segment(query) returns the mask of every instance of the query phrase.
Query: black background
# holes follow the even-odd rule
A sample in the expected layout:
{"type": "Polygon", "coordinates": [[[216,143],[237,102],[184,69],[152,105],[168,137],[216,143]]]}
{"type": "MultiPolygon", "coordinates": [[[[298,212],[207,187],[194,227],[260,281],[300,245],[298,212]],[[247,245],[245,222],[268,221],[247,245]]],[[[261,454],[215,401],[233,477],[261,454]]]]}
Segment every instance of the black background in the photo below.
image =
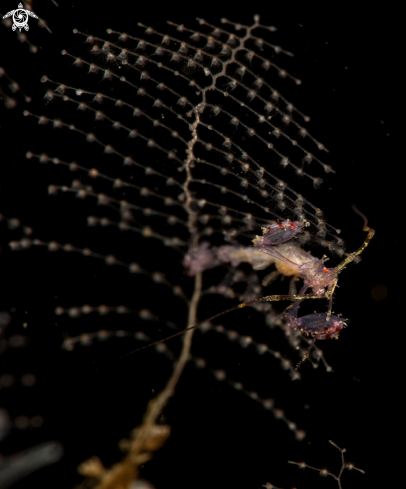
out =
{"type": "MultiPolygon", "coordinates": [[[[350,210],[355,202],[378,233],[358,264],[348,267],[341,277],[334,308],[352,321],[337,341],[322,346],[334,373],[303,367],[301,382],[289,383],[285,373],[241,349],[235,351],[209,334],[196,347],[196,353],[228,371],[232,379],[243,380],[249,389],[271,395],[288,416],[309,434],[300,444],[287,429],[260,406],[224,384],[215,382],[209,373],[188,367],[173,399],[165,411],[165,419],[174,431],[168,443],[145,468],[142,476],[160,487],[259,487],[269,481],[280,487],[334,487],[335,483],[287,465],[286,460],[304,460],[314,466],[338,470],[340,461],[328,439],[347,449],[348,459],[366,471],[366,475],[348,474],[342,487],[378,487],[378,480],[388,486],[401,480],[402,467],[396,462],[402,452],[403,422],[402,414],[404,321],[402,288],[404,208],[403,143],[404,88],[403,19],[396,5],[363,8],[341,3],[320,9],[289,4],[284,7],[265,4],[230,5],[204,2],[200,5],[116,4],[61,2],[57,9],[52,2],[41,2],[32,9],[48,22],[53,34],[39,29],[31,18],[28,39],[41,48],[35,55],[16,40],[16,34],[2,25],[0,63],[33,99],[28,109],[39,114],[44,113],[42,75],[51,73],[63,82],[71,76],[59,51],[84,49],[71,33],[73,28],[102,35],[107,27],[129,32],[136,21],[151,25],[170,19],[187,25],[198,15],[214,23],[223,16],[245,24],[258,12],[263,23],[277,26],[276,43],[296,54],[291,66],[303,83],[287,94],[302,111],[311,116],[310,130],[330,150],[328,161],[337,173],[328,177],[320,190],[307,190],[307,197],[323,209],[328,221],[340,229],[350,251],[356,249],[364,239],[360,218],[350,210]],[[387,287],[387,299],[375,301],[371,290],[379,285],[387,287]]],[[[116,342],[68,353],[59,350],[63,331],[79,333],[88,326],[114,329],[116,319],[93,317],[75,325],[54,319],[54,306],[105,302],[109,292],[111,303],[130,305],[135,293],[127,273],[106,271],[95,263],[62,253],[51,256],[43,250],[10,253],[7,242],[20,236],[1,224],[1,309],[13,312],[8,334],[22,332],[22,322],[29,323],[30,348],[5,353],[2,368],[17,375],[29,370],[37,375],[37,385],[30,391],[16,387],[1,390],[3,404],[11,414],[43,415],[43,428],[21,432],[14,430],[2,444],[2,453],[8,455],[45,440],[58,439],[66,449],[64,459],[19,483],[18,488],[40,484],[44,487],[70,487],[80,480],[74,468],[90,455],[99,455],[108,466],[120,457],[116,443],[138,424],[148,399],[161,388],[170,371],[170,363],[147,351],[120,360],[121,355],[135,347],[116,342]]],[[[46,190],[54,169],[25,159],[25,152],[34,148],[63,157],[64,147],[52,140],[52,130],[43,131],[32,119],[21,116],[26,103],[17,94],[18,106],[12,110],[1,109],[0,213],[34,227],[34,237],[92,247],[82,229],[86,216],[83,205],[57,197],[50,203],[46,190]]],[[[171,316],[175,303],[151,289],[149,304],[171,316]]],[[[250,318],[255,324],[255,312],[236,313],[230,321],[234,329],[245,328],[250,318]]],[[[118,248],[115,235],[100,245],[103,250],[118,248]]],[[[225,306],[214,298],[206,310],[214,313],[225,306]]],[[[89,147],[85,144],[72,150],[87,158],[89,147]]],[[[2,14],[14,8],[12,2],[1,2],[2,14]]]]}

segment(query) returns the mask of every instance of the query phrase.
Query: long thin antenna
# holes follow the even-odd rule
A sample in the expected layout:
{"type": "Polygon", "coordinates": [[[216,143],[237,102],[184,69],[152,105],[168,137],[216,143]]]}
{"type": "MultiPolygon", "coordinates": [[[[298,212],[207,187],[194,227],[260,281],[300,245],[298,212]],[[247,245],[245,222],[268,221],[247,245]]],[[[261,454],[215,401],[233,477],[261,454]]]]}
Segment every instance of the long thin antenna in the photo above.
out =
{"type": "Polygon", "coordinates": [[[363,218],[364,222],[364,224],[363,231],[368,232],[370,228],[368,226],[368,220],[366,216],[361,212],[358,209],[355,205],[356,204],[352,204],[352,206],[351,206],[354,211],[355,212],[361,217],[363,218]]]}
{"type": "Polygon", "coordinates": [[[164,342],[181,335],[190,330],[196,329],[205,323],[213,320],[221,316],[233,311],[262,302],[286,301],[295,301],[309,299],[325,299],[325,296],[319,296],[311,294],[304,295],[271,295],[238,304],[238,305],[216,314],[196,324],[163,339],[156,341],[132,351],[120,357],[123,358],[137,352],[164,342]]]}

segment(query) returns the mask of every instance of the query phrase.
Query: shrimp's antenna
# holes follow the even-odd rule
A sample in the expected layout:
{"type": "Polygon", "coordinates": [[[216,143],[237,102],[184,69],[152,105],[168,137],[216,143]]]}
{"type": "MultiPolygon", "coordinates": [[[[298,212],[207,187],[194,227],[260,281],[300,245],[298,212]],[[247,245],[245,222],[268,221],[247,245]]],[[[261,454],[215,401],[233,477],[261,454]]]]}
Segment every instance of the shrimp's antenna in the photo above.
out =
{"type": "Polygon", "coordinates": [[[324,299],[326,296],[319,296],[311,294],[307,294],[303,295],[270,295],[255,299],[251,301],[241,303],[233,307],[221,312],[214,315],[196,324],[178,332],[168,337],[156,341],[132,351],[120,357],[123,358],[137,352],[164,342],[181,335],[190,330],[196,329],[205,323],[213,320],[232,311],[256,304],[261,302],[288,301],[301,301],[307,299],[324,299]]]}
{"type": "Polygon", "coordinates": [[[367,232],[368,234],[366,238],[361,246],[358,250],[354,252],[349,254],[346,259],[341,262],[335,269],[337,275],[351,262],[359,255],[363,252],[363,251],[369,244],[375,234],[375,230],[368,226],[368,220],[364,214],[359,211],[355,205],[352,205],[352,209],[359,215],[363,218],[364,224],[363,231],[367,232]]]}
{"type": "Polygon", "coordinates": [[[361,212],[359,210],[355,205],[356,204],[352,204],[352,206],[351,206],[355,213],[356,213],[361,217],[362,217],[364,221],[364,225],[363,230],[365,231],[369,231],[370,228],[368,226],[368,220],[366,216],[361,212]]]}

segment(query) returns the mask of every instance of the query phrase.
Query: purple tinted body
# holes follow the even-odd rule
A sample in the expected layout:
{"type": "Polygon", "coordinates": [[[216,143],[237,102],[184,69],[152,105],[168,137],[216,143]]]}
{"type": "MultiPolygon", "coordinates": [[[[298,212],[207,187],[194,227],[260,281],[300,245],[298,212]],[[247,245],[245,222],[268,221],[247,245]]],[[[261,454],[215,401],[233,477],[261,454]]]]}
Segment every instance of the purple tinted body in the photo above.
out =
{"type": "Polygon", "coordinates": [[[262,237],[262,246],[271,245],[275,245],[286,242],[291,239],[302,230],[306,223],[301,223],[297,221],[283,221],[271,225],[264,229],[264,233],[262,237]]]}
{"type": "Polygon", "coordinates": [[[189,276],[193,276],[197,273],[216,267],[220,263],[215,257],[215,250],[209,248],[209,243],[203,241],[198,247],[194,249],[190,249],[186,255],[183,261],[183,265],[186,269],[189,276]]]}
{"type": "Polygon", "coordinates": [[[331,314],[327,322],[327,313],[313,313],[300,318],[296,318],[292,316],[288,316],[289,319],[288,324],[295,329],[299,329],[304,333],[318,340],[322,340],[337,337],[342,328],[345,326],[345,319],[339,317],[331,314]]]}

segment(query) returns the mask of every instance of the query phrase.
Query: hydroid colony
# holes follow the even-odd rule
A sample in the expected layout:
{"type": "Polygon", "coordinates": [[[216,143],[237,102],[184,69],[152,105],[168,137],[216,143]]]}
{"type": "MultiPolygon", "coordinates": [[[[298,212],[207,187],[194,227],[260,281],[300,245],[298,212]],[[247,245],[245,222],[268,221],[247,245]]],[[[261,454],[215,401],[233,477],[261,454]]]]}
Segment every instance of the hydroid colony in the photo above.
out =
{"type": "MultiPolygon", "coordinates": [[[[247,260],[235,257],[235,250],[250,247],[261,227],[288,220],[309,223],[297,236],[296,246],[344,257],[345,250],[338,231],[325,220],[322,211],[289,183],[298,176],[318,187],[325,172],[331,173],[324,146],[306,129],[307,117],[283,95],[280,85],[301,83],[283,68],[283,58],[291,54],[272,44],[272,28],[261,25],[258,16],[250,27],[224,20],[216,26],[202,20],[192,29],[171,22],[162,28],[139,25],[131,34],[108,30],[105,39],[75,31],[88,49],[77,52],[63,51],[69,72],[61,80],[44,75],[46,108],[40,113],[25,110],[39,138],[27,154],[31,165],[40,164],[53,203],[31,235],[11,242],[12,250],[38,257],[44,268],[58,266],[58,277],[63,282],[56,295],[54,324],[70,362],[86,370],[89,359],[118,374],[121,390],[112,385],[104,391],[95,390],[96,402],[86,401],[79,386],[68,394],[91,407],[96,416],[89,445],[81,451],[81,460],[93,454],[99,457],[81,465],[81,471],[95,487],[108,487],[112,477],[126,484],[139,474],[139,469],[169,437],[172,425],[181,467],[186,435],[177,436],[178,426],[188,426],[197,411],[187,403],[201,395],[207,402],[204,421],[195,418],[187,446],[197,447],[205,437],[198,427],[225,413],[202,387],[203,381],[189,380],[189,387],[176,384],[189,360],[201,373],[186,372],[186,378],[213,378],[213,389],[237,390],[234,408],[224,432],[215,427],[210,433],[213,453],[202,484],[216,472],[216,445],[233,439],[241,427],[235,429],[234,415],[248,428],[260,411],[277,444],[306,438],[306,430],[291,415],[290,379],[299,380],[301,374],[293,369],[308,347],[308,341],[295,329],[287,327],[279,309],[266,302],[247,315],[222,318],[222,324],[205,324],[202,331],[207,333],[190,352],[193,332],[186,333],[182,344],[160,344],[153,350],[119,359],[143,344],[163,338],[241,301],[248,301],[268,293],[268,286],[278,294],[288,294],[289,286],[247,260]],[[119,412],[123,411],[124,426],[101,445],[104,430],[110,431],[119,412]],[[121,439],[122,461],[111,470],[104,467],[121,459],[108,453],[121,439]],[[244,416],[246,402],[257,406],[248,417],[244,416]],[[249,350],[245,368],[234,368],[245,354],[249,350]],[[185,388],[186,398],[172,395],[185,388]],[[154,399],[142,419],[148,398],[154,399]]],[[[312,365],[330,368],[317,344],[311,359],[312,365]]],[[[175,472],[174,463],[160,459],[152,469],[154,475],[169,463],[175,472]]],[[[205,456],[197,451],[196,466],[203,470],[205,456]]],[[[219,486],[230,478],[227,467],[218,480],[219,486]]]]}

